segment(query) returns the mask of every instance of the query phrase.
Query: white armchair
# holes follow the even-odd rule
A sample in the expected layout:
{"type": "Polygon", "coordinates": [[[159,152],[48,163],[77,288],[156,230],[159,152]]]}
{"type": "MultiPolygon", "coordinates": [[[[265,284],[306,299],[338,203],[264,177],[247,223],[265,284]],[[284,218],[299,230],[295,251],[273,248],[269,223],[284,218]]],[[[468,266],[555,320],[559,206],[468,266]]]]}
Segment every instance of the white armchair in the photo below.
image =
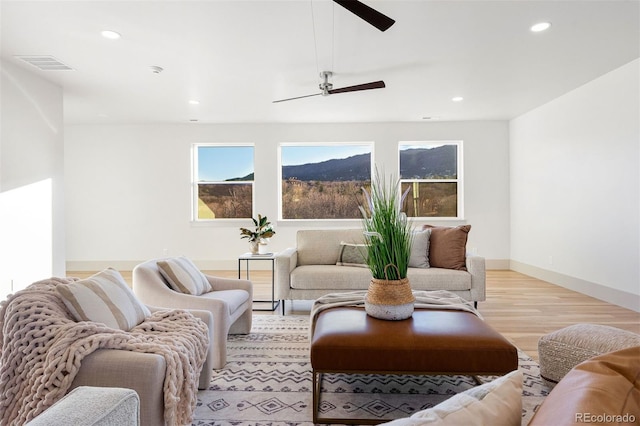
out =
{"type": "Polygon", "coordinates": [[[165,259],[153,259],[140,264],[133,269],[132,282],[133,291],[140,300],[145,304],[158,307],[203,310],[211,312],[213,319],[213,343],[210,347],[213,353],[210,357],[213,370],[221,368],[226,364],[226,344],[228,334],[246,334],[250,332],[252,323],[252,310],[253,288],[252,282],[247,280],[224,278],[204,274],[213,289],[214,290],[197,296],[178,292],[171,289],[159,270],[157,262],[165,259]]]}

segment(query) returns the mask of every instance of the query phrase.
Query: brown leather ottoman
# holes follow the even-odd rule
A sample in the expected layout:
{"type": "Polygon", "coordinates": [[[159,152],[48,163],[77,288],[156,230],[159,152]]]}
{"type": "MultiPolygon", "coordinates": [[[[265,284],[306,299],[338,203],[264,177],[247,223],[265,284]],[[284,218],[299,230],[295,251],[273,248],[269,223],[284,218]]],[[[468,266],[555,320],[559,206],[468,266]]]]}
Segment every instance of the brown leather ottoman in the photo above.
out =
{"type": "Polygon", "coordinates": [[[376,319],[367,315],[362,307],[336,307],[320,312],[312,325],[312,336],[310,354],[313,376],[313,423],[344,423],[371,424],[375,422],[358,419],[318,419],[322,373],[397,374],[437,375],[441,374],[482,375],[501,375],[518,369],[517,349],[501,335],[477,316],[468,312],[453,310],[416,309],[411,319],[400,321],[388,321],[376,319]]]}

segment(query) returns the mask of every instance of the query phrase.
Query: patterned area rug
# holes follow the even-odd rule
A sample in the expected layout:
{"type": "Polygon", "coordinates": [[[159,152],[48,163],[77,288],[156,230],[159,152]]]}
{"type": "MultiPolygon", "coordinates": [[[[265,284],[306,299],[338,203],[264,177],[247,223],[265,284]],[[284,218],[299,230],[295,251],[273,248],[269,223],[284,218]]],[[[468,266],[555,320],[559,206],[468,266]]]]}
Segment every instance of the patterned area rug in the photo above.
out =
{"type": "MultiPolygon", "coordinates": [[[[312,377],[309,356],[309,317],[303,316],[254,315],[252,332],[248,335],[230,336],[228,347],[228,361],[225,368],[215,371],[209,390],[199,391],[193,425],[272,425],[312,425],[312,377]]],[[[334,418],[364,418],[385,421],[408,416],[417,411],[434,406],[453,395],[475,386],[474,379],[466,376],[417,376],[324,374],[323,378],[320,416],[334,418]]],[[[539,375],[539,366],[527,355],[519,350],[519,369],[524,372],[523,407],[523,425],[527,425],[531,417],[548,392],[539,375]]],[[[480,377],[483,382],[490,381],[494,377],[480,377]]]]}

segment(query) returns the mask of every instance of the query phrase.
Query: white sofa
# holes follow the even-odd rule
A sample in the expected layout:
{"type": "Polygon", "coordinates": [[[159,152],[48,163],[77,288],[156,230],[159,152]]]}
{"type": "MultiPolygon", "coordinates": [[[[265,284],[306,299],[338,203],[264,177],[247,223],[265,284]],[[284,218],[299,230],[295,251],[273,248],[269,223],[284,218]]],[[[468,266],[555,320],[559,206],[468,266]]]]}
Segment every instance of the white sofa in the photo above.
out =
{"type": "Polygon", "coordinates": [[[113,387],[95,387],[81,386],[73,390],[27,424],[31,426],[67,426],[72,425],[79,426],[83,425],[102,426],[140,426],[140,401],[137,393],[133,389],[113,387]]]}
{"type": "MultiPolygon", "coordinates": [[[[301,230],[297,232],[296,247],[286,249],[276,254],[275,297],[281,301],[283,312],[285,300],[312,300],[329,293],[362,290],[366,290],[373,276],[367,267],[337,265],[341,250],[341,243],[363,243],[362,229],[326,229],[324,230],[301,230]]],[[[408,278],[413,290],[448,290],[470,301],[477,302],[485,300],[485,261],[484,257],[467,255],[465,259],[466,271],[432,267],[428,268],[408,268],[408,278]]]]}

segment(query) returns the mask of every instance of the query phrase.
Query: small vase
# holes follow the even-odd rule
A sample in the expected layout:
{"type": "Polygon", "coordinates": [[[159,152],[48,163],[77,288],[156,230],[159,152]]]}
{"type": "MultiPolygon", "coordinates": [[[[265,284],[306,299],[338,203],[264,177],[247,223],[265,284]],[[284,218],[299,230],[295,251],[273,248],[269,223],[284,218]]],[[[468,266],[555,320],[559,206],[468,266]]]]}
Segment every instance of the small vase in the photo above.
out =
{"type": "Polygon", "coordinates": [[[389,320],[402,320],[410,318],[414,311],[415,299],[408,279],[395,280],[375,279],[371,280],[365,299],[365,310],[368,315],[378,319],[389,320]]]}
{"type": "Polygon", "coordinates": [[[259,243],[256,241],[249,241],[250,249],[251,254],[257,254],[259,250],[259,243]]]}
{"type": "Polygon", "coordinates": [[[259,243],[258,246],[258,253],[261,254],[268,254],[268,250],[267,245],[266,243],[259,243]]]}

